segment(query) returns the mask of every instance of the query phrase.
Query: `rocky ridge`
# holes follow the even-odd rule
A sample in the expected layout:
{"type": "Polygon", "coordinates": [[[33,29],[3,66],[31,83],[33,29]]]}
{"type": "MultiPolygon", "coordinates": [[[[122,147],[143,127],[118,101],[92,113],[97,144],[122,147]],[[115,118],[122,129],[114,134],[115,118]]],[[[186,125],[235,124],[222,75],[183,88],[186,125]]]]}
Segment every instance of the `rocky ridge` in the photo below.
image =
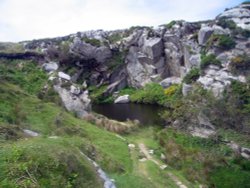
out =
{"type": "MultiPolygon", "coordinates": [[[[214,54],[221,63],[221,65],[210,65],[204,68],[197,81],[202,87],[213,91],[214,95],[219,97],[232,80],[237,80],[241,82],[246,82],[246,74],[242,73],[234,74],[231,69],[232,59],[242,55],[250,56],[250,49],[249,29],[250,18],[250,4],[242,4],[234,8],[228,9],[213,20],[208,21],[191,23],[184,21],[173,21],[166,25],[162,25],[157,28],[143,27],[135,27],[125,30],[108,31],[98,30],[94,31],[80,32],[63,37],[30,41],[26,41],[21,43],[25,48],[26,53],[30,51],[41,53],[44,58],[39,60],[43,65],[45,70],[49,72],[57,71],[58,67],[61,72],[57,75],[66,82],[72,83],[72,87],[78,87],[78,95],[69,89],[65,90],[56,85],[55,88],[63,100],[65,105],[68,110],[74,110],[80,101],[85,101],[82,105],[85,109],[89,109],[89,103],[84,95],[88,92],[81,91],[82,85],[87,86],[95,85],[96,87],[107,86],[103,93],[104,97],[128,86],[136,88],[141,88],[148,83],[155,82],[160,83],[165,88],[177,83],[181,83],[182,79],[194,68],[201,68],[202,54],[214,54]],[[222,48],[218,42],[221,38],[217,36],[223,36],[230,37],[234,42],[233,48],[222,48]],[[81,86],[73,86],[76,82],[81,86]],[[248,33],[247,37],[244,33],[248,33]]],[[[183,85],[184,96],[193,89],[188,83],[183,85]]]]}

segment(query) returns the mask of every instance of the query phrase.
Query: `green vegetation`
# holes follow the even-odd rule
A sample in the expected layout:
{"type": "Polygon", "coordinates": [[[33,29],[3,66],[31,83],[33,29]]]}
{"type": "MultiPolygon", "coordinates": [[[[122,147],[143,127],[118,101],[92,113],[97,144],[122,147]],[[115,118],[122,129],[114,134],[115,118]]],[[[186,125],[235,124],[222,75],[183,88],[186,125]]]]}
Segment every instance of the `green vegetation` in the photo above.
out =
{"type": "Polygon", "coordinates": [[[93,38],[90,38],[84,37],[82,40],[87,43],[92,44],[90,45],[100,47],[101,45],[101,41],[97,39],[93,38]]]}
{"type": "Polygon", "coordinates": [[[172,21],[165,25],[167,29],[171,29],[176,23],[176,21],[172,20],[174,21],[172,21]]]}
{"type": "Polygon", "coordinates": [[[130,96],[131,101],[134,102],[139,103],[150,104],[167,105],[165,104],[169,102],[168,101],[173,99],[176,95],[178,95],[180,90],[180,86],[172,86],[175,88],[170,88],[171,92],[167,91],[164,91],[164,90],[161,85],[154,83],[150,83],[152,84],[148,84],[142,89],[137,90],[137,91],[130,96]],[[164,94],[166,93],[170,95],[168,95],[164,94]]]}
{"type": "Polygon", "coordinates": [[[244,72],[249,70],[250,68],[250,57],[248,55],[244,54],[242,55],[240,55],[235,57],[231,59],[230,68],[231,66],[232,71],[237,72],[239,71],[244,72]]]}
{"type": "MultiPolygon", "coordinates": [[[[30,77],[37,70],[33,67],[33,71],[19,75],[20,82],[14,79],[2,79],[0,83],[0,147],[0,166],[1,170],[0,175],[0,187],[37,187],[38,185],[42,187],[100,187],[100,182],[97,176],[87,160],[79,154],[81,151],[99,163],[108,173],[113,174],[118,177],[122,174],[131,173],[131,169],[132,165],[128,151],[127,144],[118,138],[113,134],[99,128],[82,120],[76,118],[71,114],[54,104],[39,100],[36,96],[26,93],[30,91],[29,87],[23,87],[25,91],[17,85],[23,86],[22,77],[30,77]],[[38,139],[31,138],[27,138],[21,129],[27,129],[35,131],[42,135],[38,139]],[[54,138],[48,138],[51,136],[58,136],[54,138]]],[[[13,71],[8,73],[8,78],[15,78],[17,72],[13,71]]],[[[6,64],[2,62],[0,66],[7,68],[10,62],[6,64]]],[[[38,79],[30,84],[37,84],[41,82],[38,79]]],[[[18,62],[23,65],[26,62],[18,62]]],[[[37,93],[32,91],[31,93],[37,93]]]]}
{"type": "Polygon", "coordinates": [[[225,29],[226,28],[228,28],[232,30],[236,29],[237,26],[233,20],[228,19],[224,18],[221,18],[219,19],[217,24],[225,29]]]}
{"type": "Polygon", "coordinates": [[[116,32],[118,33],[113,33],[113,34],[108,36],[108,40],[111,44],[114,43],[118,42],[118,41],[122,40],[123,36],[122,33],[120,33],[116,32]]]}
{"type": "Polygon", "coordinates": [[[229,37],[231,36],[223,35],[219,35],[218,40],[218,46],[223,49],[228,50],[229,50],[235,47],[236,43],[233,38],[229,37]]]}
{"type": "Polygon", "coordinates": [[[114,100],[115,99],[111,96],[109,96],[105,95],[105,91],[107,90],[107,85],[103,85],[98,88],[95,86],[90,86],[88,89],[90,93],[90,97],[92,102],[96,104],[107,103],[112,103],[114,100]]]}
{"type": "Polygon", "coordinates": [[[25,50],[22,44],[18,43],[4,43],[0,42],[0,53],[21,53],[25,52],[25,50]]]}
{"type": "Polygon", "coordinates": [[[73,187],[102,187],[102,183],[96,174],[94,169],[85,157],[80,155],[80,150],[76,147],[71,145],[71,143],[66,139],[58,138],[60,139],[38,138],[39,139],[26,140],[20,141],[16,143],[7,144],[2,147],[0,151],[0,164],[1,168],[0,177],[0,186],[3,187],[66,187],[68,188],[73,187]]]}
{"type": "Polygon", "coordinates": [[[124,60],[126,55],[125,52],[117,52],[113,54],[112,58],[108,60],[107,65],[111,71],[117,70],[116,69],[120,66],[124,64],[124,60]]]}
{"type": "Polygon", "coordinates": [[[9,61],[5,60],[7,61],[0,61],[0,77],[2,81],[7,81],[13,84],[19,85],[20,87],[26,91],[31,94],[38,94],[39,91],[41,91],[47,80],[47,76],[45,72],[40,69],[38,69],[36,63],[32,61],[18,61],[20,60],[13,61],[9,61]]]}
{"type": "Polygon", "coordinates": [[[216,60],[216,56],[213,54],[208,54],[210,55],[205,55],[201,56],[201,62],[200,67],[201,69],[205,69],[207,66],[211,64],[212,65],[216,65],[220,67],[221,66],[221,62],[217,59],[216,60]]]}
{"type": "Polygon", "coordinates": [[[205,184],[216,187],[224,187],[225,184],[228,187],[248,187],[249,183],[248,178],[250,177],[249,168],[245,166],[249,165],[248,162],[241,158],[239,158],[237,162],[237,157],[232,154],[231,150],[227,146],[212,139],[206,139],[195,137],[191,137],[179,131],[171,129],[165,129],[157,135],[159,143],[163,147],[163,151],[166,157],[166,160],[171,166],[180,171],[187,177],[189,181],[194,182],[198,181],[205,184]],[[229,177],[230,181],[227,181],[229,177]]]}
{"type": "Polygon", "coordinates": [[[206,49],[208,49],[212,46],[214,45],[224,50],[229,50],[235,47],[236,43],[233,38],[227,35],[218,35],[212,34],[208,40],[206,45],[206,49]]]}
{"type": "Polygon", "coordinates": [[[199,78],[200,74],[200,70],[197,68],[192,68],[185,76],[183,80],[185,83],[190,84],[194,82],[199,78]]]}

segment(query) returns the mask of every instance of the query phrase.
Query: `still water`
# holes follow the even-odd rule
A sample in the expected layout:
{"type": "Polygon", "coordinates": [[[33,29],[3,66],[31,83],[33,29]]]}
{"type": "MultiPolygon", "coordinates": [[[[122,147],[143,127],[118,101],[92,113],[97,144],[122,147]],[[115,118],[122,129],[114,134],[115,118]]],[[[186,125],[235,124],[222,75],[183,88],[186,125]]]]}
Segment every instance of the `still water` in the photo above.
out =
{"type": "Polygon", "coordinates": [[[119,121],[126,121],[127,119],[134,120],[139,120],[142,125],[160,125],[163,123],[161,119],[160,118],[159,114],[163,109],[164,108],[156,105],[152,105],[138,104],[128,103],[130,104],[107,104],[93,105],[92,108],[94,112],[101,114],[111,119],[113,119],[119,121]]]}

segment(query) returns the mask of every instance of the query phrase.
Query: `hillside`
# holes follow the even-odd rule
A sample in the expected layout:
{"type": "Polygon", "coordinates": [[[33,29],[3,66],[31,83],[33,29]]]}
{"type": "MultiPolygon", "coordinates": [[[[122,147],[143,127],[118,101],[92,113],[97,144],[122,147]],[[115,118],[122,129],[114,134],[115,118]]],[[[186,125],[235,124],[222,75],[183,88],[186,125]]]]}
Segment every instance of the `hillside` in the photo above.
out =
{"type": "Polygon", "coordinates": [[[0,187],[123,187],[183,187],[250,187],[250,35],[250,3],[244,3],[240,5],[226,10],[213,20],[190,23],[182,20],[174,21],[156,28],[146,27],[133,27],[124,30],[108,31],[103,30],[80,32],[62,37],[12,43],[0,43],[0,187]],[[92,112],[92,104],[118,103],[130,103],[139,104],[151,104],[160,106],[164,109],[160,115],[164,125],[143,126],[137,121],[118,122],[92,112]]]}

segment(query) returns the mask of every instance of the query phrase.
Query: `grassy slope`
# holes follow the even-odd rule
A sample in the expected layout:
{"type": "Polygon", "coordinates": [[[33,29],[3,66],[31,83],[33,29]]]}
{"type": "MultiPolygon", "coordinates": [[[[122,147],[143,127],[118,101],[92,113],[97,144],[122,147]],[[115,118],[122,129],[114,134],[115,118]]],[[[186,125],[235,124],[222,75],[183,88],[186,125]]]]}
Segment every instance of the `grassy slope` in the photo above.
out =
{"type": "MultiPolygon", "coordinates": [[[[87,161],[80,154],[80,150],[99,163],[105,171],[109,173],[111,177],[115,179],[118,187],[151,187],[152,183],[145,176],[141,176],[139,172],[134,170],[138,164],[131,155],[125,142],[112,133],[108,132],[82,120],[76,118],[62,108],[53,103],[41,101],[36,96],[46,82],[46,76],[30,62],[19,62],[8,62],[9,64],[0,63],[2,70],[3,79],[0,83],[0,143],[1,147],[0,152],[0,165],[2,170],[0,176],[0,187],[35,187],[39,186],[44,187],[100,187],[100,181],[87,161]],[[42,135],[38,138],[25,138],[20,128],[33,130],[42,135]],[[31,82],[30,78],[34,77],[35,71],[39,76],[31,82]],[[21,73],[29,67],[31,69],[24,74],[21,73]],[[57,136],[57,139],[50,138],[50,136],[57,136]]],[[[158,167],[153,167],[157,172],[159,173],[158,167]]]]}

